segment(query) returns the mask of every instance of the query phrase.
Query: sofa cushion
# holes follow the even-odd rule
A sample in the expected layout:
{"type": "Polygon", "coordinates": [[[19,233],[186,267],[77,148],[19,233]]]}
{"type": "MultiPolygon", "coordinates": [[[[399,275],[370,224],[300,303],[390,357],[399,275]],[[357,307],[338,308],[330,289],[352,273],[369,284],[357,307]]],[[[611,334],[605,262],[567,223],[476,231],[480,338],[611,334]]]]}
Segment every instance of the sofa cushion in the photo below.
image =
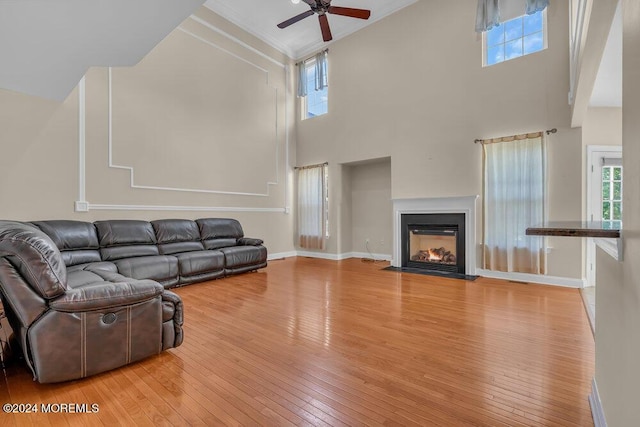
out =
{"type": "Polygon", "coordinates": [[[80,221],[62,220],[50,220],[46,221],[37,221],[31,222],[51,238],[60,251],[66,266],[70,266],[80,264],[100,261],[99,244],[95,227],[92,223],[80,221]]]}
{"type": "Polygon", "coordinates": [[[118,269],[119,273],[127,277],[138,279],[149,279],[164,283],[173,283],[178,278],[178,261],[176,257],[172,256],[159,255],[157,256],[149,256],[121,259],[114,261],[118,269]]]}
{"type": "Polygon", "coordinates": [[[202,251],[194,252],[189,252],[175,255],[178,261],[180,276],[183,277],[198,275],[205,273],[217,271],[223,271],[225,259],[221,251],[202,251]]]}
{"type": "Polygon", "coordinates": [[[204,219],[200,219],[196,220],[200,230],[200,234],[203,241],[212,239],[229,238],[237,239],[243,237],[244,235],[241,225],[237,220],[225,218],[208,218],[204,219]]]}
{"type": "Polygon", "coordinates": [[[0,221],[0,257],[6,257],[15,267],[35,291],[43,298],[50,299],[65,293],[67,280],[66,269],[59,250],[52,240],[43,232],[34,226],[29,224],[12,221],[0,221]]]}
{"type": "Polygon", "coordinates": [[[237,239],[233,238],[221,238],[219,239],[210,239],[203,242],[205,249],[209,250],[213,250],[228,247],[232,247],[237,245],[237,239]]]}
{"type": "Polygon", "coordinates": [[[251,265],[259,265],[267,261],[267,249],[263,246],[237,246],[235,247],[223,248],[219,250],[225,255],[225,268],[233,269],[233,268],[251,265]]]}
{"type": "Polygon", "coordinates": [[[198,226],[194,221],[179,219],[167,219],[152,221],[151,223],[156,235],[156,239],[158,243],[169,243],[189,241],[200,241],[200,235],[198,226]]]}
{"type": "Polygon", "coordinates": [[[198,226],[194,221],[181,219],[168,219],[152,221],[152,225],[156,234],[159,249],[161,254],[173,254],[194,251],[203,251],[204,247],[200,240],[200,234],[198,226]]]}
{"type": "Polygon", "coordinates": [[[99,221],[95,222],[97,232],[101,249],[100,250],[103,260],[107,261],[125,258],[159,255],[158,249],[156,245],[156,239],[152,224],[146,221],[130,220],[111,220],[107,221],[99,221]]]}

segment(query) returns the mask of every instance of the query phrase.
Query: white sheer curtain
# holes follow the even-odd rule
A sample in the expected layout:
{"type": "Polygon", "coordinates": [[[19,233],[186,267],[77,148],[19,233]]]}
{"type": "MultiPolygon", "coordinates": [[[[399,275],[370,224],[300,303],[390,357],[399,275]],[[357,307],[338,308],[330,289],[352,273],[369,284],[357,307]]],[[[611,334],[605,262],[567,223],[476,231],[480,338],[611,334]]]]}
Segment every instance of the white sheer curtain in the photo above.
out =
{"type": "Polygon", "coordinates": [[[484,268],[496,271],[545,274],[545,257],[544,238],[537,236],[525,236],[526,227],[540,225],[545,221],[546,199],[546,182],[545,173],[546,165],[544,141],[541,133],[518,136],[512,141],[483,144],[485,152],[484,175],[484,268]]]}
{"type": "Polygon", "coordinates": [[[327,182],[326,178],[327,164],[302,168],[298,169],[298,229],[299,243],[300,247],[308,249],[317,249],[324,250],[327,231],[327,182]]]}

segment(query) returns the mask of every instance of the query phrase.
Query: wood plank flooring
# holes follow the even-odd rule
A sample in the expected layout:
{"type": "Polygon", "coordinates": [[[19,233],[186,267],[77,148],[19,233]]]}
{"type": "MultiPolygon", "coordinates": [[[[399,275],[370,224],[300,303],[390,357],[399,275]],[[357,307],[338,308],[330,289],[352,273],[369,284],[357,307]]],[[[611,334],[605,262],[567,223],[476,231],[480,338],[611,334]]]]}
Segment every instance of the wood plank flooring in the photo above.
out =
{"type": "Polygon", "coordinates": [[[177,289],[185,304],[184,345],[133,365],[79,381],[49,385],[34,383],[22,363],[10,364],[0,390],[0,403],[98,403],[100,412],[88,414],[0,414],[0,425],[149,425],[302,425],[325,426],[359,425],[378,426],[593,426],[587,398],[594,371],[594,342],[578,290],[480,278],[476,282],[382,271],[383,263],[365,263],[355,258],[340,262],[303,258],[272,261],[265,270],[177,289]]]}

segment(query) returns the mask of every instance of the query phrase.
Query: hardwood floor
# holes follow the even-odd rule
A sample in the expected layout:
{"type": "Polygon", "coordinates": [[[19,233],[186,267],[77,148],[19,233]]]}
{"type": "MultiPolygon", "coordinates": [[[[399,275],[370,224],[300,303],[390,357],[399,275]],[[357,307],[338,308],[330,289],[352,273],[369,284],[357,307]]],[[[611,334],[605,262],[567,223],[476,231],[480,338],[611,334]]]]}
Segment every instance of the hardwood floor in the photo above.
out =
{"type": "Polygon", "coordinates": [[[35,383],[22,363],[12,363],[7,370],[7,381],[0,390],[0,403],[98,403],[100,412],[88,414],[0,414],[0,425],[263,425],[392,425],[593,426],[587,398],[594,371],[594,342],[578,290],[507,282],[481,278],[475,282],[382,271],[383,264],[364,263],[356,259],[337,262],[304,258],[271,261],[268,268],[261,271],[177,289],[185,304],[185,339],[182,346],[136,364],[80,381],[49,385],[35,383]]]}

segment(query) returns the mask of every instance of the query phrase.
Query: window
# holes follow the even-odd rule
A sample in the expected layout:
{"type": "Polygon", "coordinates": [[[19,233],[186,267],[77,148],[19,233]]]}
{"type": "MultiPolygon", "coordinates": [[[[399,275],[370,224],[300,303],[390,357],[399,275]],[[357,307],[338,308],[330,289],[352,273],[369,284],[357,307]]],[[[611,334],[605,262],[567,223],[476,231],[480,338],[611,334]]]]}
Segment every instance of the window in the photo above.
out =
{"type": "Polygon", "coordinates": [[[484,65],[488,66],[540,51],[546,48],[547,43],[546,36],[546,11],[542,11],[529,15],[524,15],[514,19],[505,22],[500,25],[494,27],[483,35],[485,49],[484,52],[484,65]]]}
{"type": "Polygon", "coordinates": [[[298,95],[301,100],[302,120],[325,114],[328,112],[328,80],[327,51],[323,51],[312,58],[298,64],[299,69],[298,76],[298,95]]]}
{"type": "Polygon", "coordinates": [[[622,166],[610,166],[605,163],[602,168],[602,204],[601,208],[603,221],[612,221],[611,224],[614,227],[621,227],[622,215],[622,194],[623,190],[622,183],[622,166]]]}

